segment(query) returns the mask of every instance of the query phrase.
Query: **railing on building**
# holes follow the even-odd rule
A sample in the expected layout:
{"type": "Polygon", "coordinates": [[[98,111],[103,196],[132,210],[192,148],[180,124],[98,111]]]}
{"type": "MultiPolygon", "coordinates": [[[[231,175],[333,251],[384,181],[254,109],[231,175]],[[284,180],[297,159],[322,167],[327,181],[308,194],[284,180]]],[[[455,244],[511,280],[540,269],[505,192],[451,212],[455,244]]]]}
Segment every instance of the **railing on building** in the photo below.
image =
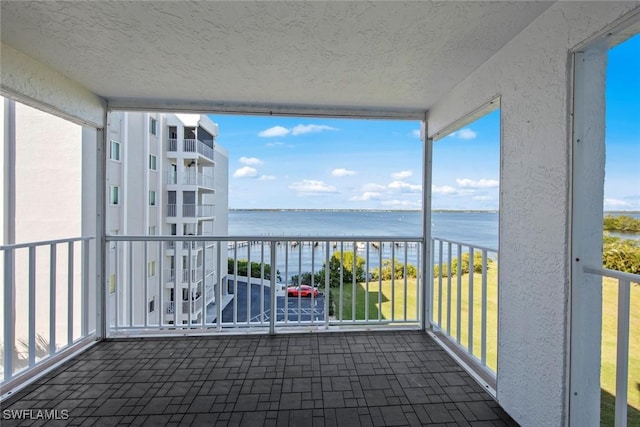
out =
{"type": "Polygon", "coordinates": [[[433,271],[430,300],[432,305],[432,315],[431,324],[434,331],[449,345],[469,358],[474,370],[482,372],[489,380],[490,385],[495,388],[497,365],[497,275],[493,276],[494,280],[490,281],[488,271],[497,269],[498,250],[440,238],[433,237],[431,249],[433,271]]]}
{"type": "Polygon", "coordinates": [[[614,425],[617,427],[627,426],[628,412],[627,402],[628,398],[629,364],[629,344],[630,326],[631,282],[640,285],[640,275],[611,270],[599,267],[584,266],[584,272],[588,274],[592,274],[603,278],[607,277],[617,280],[618,292],[617,316],[616,359],[616,369],[615,382],[616,386],[615,401],[615,418],[614,425]]]}
{"type": "MultiPolygon", "coordinates": [[[[201,141],[197,139],[191,139],[185,138],[183,141],[182,148],[183,152],[197,153],[202,156],[210,160],[210,161],[214,161],[214,149],[201,141]]],[[[178,152],[178,140],[174,138],[168,138],[167,141],[167,152],[178,152]]]]}
{"type": "Polygon", "coordinates": [[[214,160],[214,149],[208,146],[201,141],[194,139],[183,139],[183,152],[195,152],[212,161],[214,160]]]}
{"type": "Polygon", "coordinates": [[[0,344],[3,362],[0,368],[3,393],[35,372],[55,362],[74,350],[92,342],[96,332],[95,311],[91,309],[95,296],[95,287],[91,287],[89,277],[90,261],[95,252],[92,236],[72,238],[0,246],[4,284],[3,303],[3,330],[4,338],[0,344]]]}
{"type": "Polygon", "coordinates": [[[200,172],[196,173],[190,172],[185,172],[183,178],[183,185],[193,185],[208,188],[214,188],[214,177],[206,175],[200,172]]]}
{"type": "Polygon", "coordinates": [[[393,326],[421,328],[423,291],[422,268],[422,238],[358,237],[254,237],[172,236],[108,236],[106,241],[146,255],[138,264],[146,266],[152,255],[172,241],[175,247],[182,247],[183,242],[203,242],[203,264],[186,272],[183,284],[164,285],[169,277],[175,277],[175,271],[159,269],[165,277],[158,284],[135,270],[140,268],[132,264],[126,265],[119,272],[119,287],[107,312],[113,317],[108,321],[111,335],[144,333],[148,331],[179,331],[199,329],[209,331],[262,329],[273,332],[277,328],[283,330],[294,327],[327,328],[393,326]],[[156,295],[165,311],[179,309],[168,302],[170,289],[176,295],[196,295],[196,300],[187,302],[191,309],[180,306],[187,320],[182,324],[166,321],[176,317],[150,316],[146,309],[149,296],[156,295]],[[246,259],[246,264],[259,263],[253,267],[254,277],[250,279],[240,270],[246,259]],[[294,288],[308,283],[312,290],[309,296],[294,292],[294,288]],[[200,279],[206,275],[214,276],[214,280],[202,287],[200,279]],[[221,256],[208,263],[210,250],[221,256]],[[191,316],[202,308],[203,316],[191,316]],[[206,301],[211,306],[200,307],[206,301]]]}

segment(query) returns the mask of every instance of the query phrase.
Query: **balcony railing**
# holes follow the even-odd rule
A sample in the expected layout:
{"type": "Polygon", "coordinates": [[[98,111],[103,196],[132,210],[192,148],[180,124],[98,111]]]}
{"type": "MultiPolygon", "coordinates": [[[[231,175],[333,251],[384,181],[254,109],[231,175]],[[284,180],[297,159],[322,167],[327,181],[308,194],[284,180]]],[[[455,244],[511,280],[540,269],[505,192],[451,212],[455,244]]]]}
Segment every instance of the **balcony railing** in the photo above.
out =
{"type": "MultiPolygon", "coordinates": [[[[191,301],[182,301],[181,308],[182,306],[182,315],[188,315],[189,313],[193,316],[201,312],[203,304],[203,299],[200,295],[200,297],[196,298],[191,301]]],[[[176,314],[175,311],[176,305],[175,301],[170,301],[165,303],[165,314],[176,314]]]]}
{"type": "Polygon", "coordinates": [[[209,269],[203,270],[202,265],[192,268],[191,270],[187,269],[178,269],[177,271],[174,269],[167,269],[165,272],[165,277],[167,282],[174,282],[176,278],[176,272],[182,283],[186,283],[190,282],[194,284],[202,280],[204,276],[209,276],[214,273],[214,269],[209,269]]]}
{"type": "Polygon", "coordinates": [[[498,293],[497,268],[498,250],[440,238],[433,238],[431,248],[433,272],[431,291],[432,313],[431,325],[434,330],[449,345],[467,355],[488,380],[490,387],[495,388],[497,365],[497,297],[498,293]]]}
{"type": "Polygon", "coordinates": [[[616,357],[615,394],[615,419],[614,423],[615,427],[627,425],[628,411],[628,407],[627,403],[628,397],[629,371],[629,342],[630,328],[631,282],[640,285],[640,275],[611,270],[603,268],[585,266],[583,271],[588,274],[592,274],[603,278],[607,277],[617,280],[618,292],[617,317],[616,357]]]}
{"type": "MultiPolygon", "coordinates": [[[[182,148],[183,152],[188,152],[197,153],[202,156],[210,160],[210,161],[214,161],[214,149],[203,143],[203,142],[196,139],[184,139],[183,141],[182,148]]],[[[167,141],[167,152],[177,152],[179,144],[177,139],[173,138],[169,138],[167,141]]]]}
{"type": "MultiPolygon", "coordinates": [[[[120,274],[124,276],[115,299],[110,301],[116,308],[107,310],[113,317],[109,322],[111,334],[148,331],[193,329],[214,330],[261,328],[265,331],[300,327],[317,328],[373,327],[394,326],[421,328],[423,291],[422,268],[422,238],[356,237],[273,238],[267,237],[245,238],[202,236],[146,236],[108,236],[107,240],[117,245],[134,246],[130,251],[146,254],[146,258],[122,267],[120,274]],[[189,278],[188,295],[202,289],[200,302],[188,301],[189,305],[209,303],[214,304],[208,310],[202,307],[203,316],[191,316],[185,324],[167,322],[164,316],[154,317],[148,315],[146,302],[151,294],[156,294],[165,312],[169,309],[169,288],[162,288],[134,270],[148,263],[158,247],[182,241],[203,243],[203,265],[190,270],[178,270],[184,283],[175,285],[174,295],[181,295],[189,278]],[[209,273],[215,278],[203,287],[197,282],[209,273]],[[208,251],[214,251],[221,256],[210,265],[208,251]],[[243,266],[252,264],[253,276],[250,280],[243,266]],[[214,270],[221,273],[213,276],[214,270]]],[[[175,277],[176,272],[160,267],[163,275],[162,284],[175,277]]],[[[180,307],[185,314],[199,312],[188,308],[180,307]]]]}
{"type": "MultiPolygon", "coordinates": [[[[212,176],[206,175],[200,172],[196,173],[192,172],[185,172],[181,181],[180,184],[185,185],[192,185],[210,189],[214,189],[214,179],[212,176]]],[[[166,184],[178,184],[177,173],[173,171],[167,171],[166,174],[166,184]]]]}
{"type": "Polygon", "coordinates": [[[95,288],[90,286],[89,273],[90,259],[96,255],[92,236],[0,246],[3,261],[2,265],[4,285],[3,304],[3,329],[4,338],[0,344],[3,362],[0,367],[3,389],[11,389],[14,383],[22,382],[36,371],[44,369],[78,348],[91,343],[96,331],[95,313],[91,304],[95,297],[95,288]]]}
{"type": "Polygon", "coordinates": [[[202,156],[212,161],[214,160],[214,149],[208,146],[202,142],[196,139],[183,139],[183,152],[196,152],[202,156]]]}
{"type": "MultiPolygon", "coordinates": [[[[182,204],[182,216],[186,218],[202,218],[211,217],[215,216],[215,205],[207,204],[202,205],[190,204],[182,204]]],[[[177,204],[167,204],[167,217],[177,217],[177,204]]]]}

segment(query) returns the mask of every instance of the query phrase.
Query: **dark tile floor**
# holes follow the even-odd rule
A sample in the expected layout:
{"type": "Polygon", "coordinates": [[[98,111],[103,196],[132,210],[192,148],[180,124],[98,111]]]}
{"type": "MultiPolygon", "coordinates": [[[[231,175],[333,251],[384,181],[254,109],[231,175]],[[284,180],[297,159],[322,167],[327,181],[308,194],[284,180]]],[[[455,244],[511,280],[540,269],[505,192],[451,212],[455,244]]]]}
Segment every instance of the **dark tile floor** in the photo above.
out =
{"type": "Polygon", "coordinates": [[[489,426],[517,425],[484,390],[424,333],[408,331],[274,335],[125,339],[102,342],[2,403],[2,426],[21,425],[136,425],[214,426],[235,425],[258,426],[345,426],[456,425],[489,426]],[[57,410],[58,421],[28,420],[8,420],[6,410],[32,409],[29,418],[37,418],[42,410],[57,410]]]}

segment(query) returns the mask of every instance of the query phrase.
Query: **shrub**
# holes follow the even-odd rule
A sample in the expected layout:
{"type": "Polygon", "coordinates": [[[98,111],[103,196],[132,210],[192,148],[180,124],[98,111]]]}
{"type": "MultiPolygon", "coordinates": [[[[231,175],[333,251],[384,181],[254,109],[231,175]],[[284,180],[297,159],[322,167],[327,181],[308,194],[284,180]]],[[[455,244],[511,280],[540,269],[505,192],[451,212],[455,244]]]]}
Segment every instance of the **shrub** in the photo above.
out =
{"type": "MultiPolygon", "coordinates": [[[[450,273],[452,276],[458,274],[458,257],[456,257],[452,260],[450,270],[447,263],[442,263],[442,277],[448,277],[450,273]]],[[[482,252],[474,252],[473,269],[474,273],[482,273],[482,252]]],[[[461,274],[468,274],[470,269],[469,257],[470,258],[469,252],[462,254],[462,261],[461,274]]],[[[438,264],[434,266],[434,277],[439,277],[440,273],[440,265],[438,264]]],[[[490,258],[487,258],[487,269],[491,268],[494,261],[490,258]]]]}
{"type": "MultiPolygon", "coordinates": [[[[242,259],[237,259],[237,266],[238,270],[237,275],[246,277],[248,276],[247,272],[248,260],[242,259]]],[[[261,278],[262,267],[263,265],[262,263],[255,262],[251,262],[251,277],[256,278],[261,278]]],[[[228,258],[228,274],[235,274],[234,268],[235,264],[234,258],[228,258]]],[[[266,279],[271,279],[271,268],[270,264],[264,264],[264,277],[266,279]]],[[[277,278],[280,279],[280,272],[276,270],[277,278]]]]}
{"type": "Polygon", "coordinates": [[[603,239],[603,266],[609,269],[626,272],[634,274],[640,274],[640,241],[630,240],[624,240],[616,237],[612,237],[605,235],[603,239]]]}
{"type": "MultiPolygon", "coordinates": [[[[378,268],[378,267],[371,270],[371,278],[374,280],[379,280],[380,278],[383,280],[391,280],[392,276],[392,263],[390,259],[385,259],[382,263],[382,269],[378,268]]],[[[405,269],[403,263],[396,259],[393,264],[394,275],[394,279],[400,279],[404,278],[405,274],[405,269]]],[[[407,264],[407,278],[416,278],[417,274],[417,270],[415,266],[411,264],[407,264]]]]}

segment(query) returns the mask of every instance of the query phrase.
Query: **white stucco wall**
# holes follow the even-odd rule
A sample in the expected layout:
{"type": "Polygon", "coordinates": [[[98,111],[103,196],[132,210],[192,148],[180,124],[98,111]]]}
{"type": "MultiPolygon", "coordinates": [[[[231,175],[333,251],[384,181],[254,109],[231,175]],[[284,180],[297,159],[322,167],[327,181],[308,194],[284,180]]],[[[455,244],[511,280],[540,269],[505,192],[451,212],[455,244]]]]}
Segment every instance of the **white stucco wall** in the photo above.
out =
{"type": "Polygon", "coordinates": [[[64,117],[77,123],[93,126],[99,128],[103,127],[106,102],[104,100],[85,88],[44,64],[33,59],[5,44],[0,42],[0,54],[2,66],[0,70],[0,93],[5,96],[12,97],[21,102],[64,117]]]}
{"type": "Polygon", "coordinates": [[[499,304],[498,401],[516,421],[526,426],[559,426],[567,422],[569,336],[568,327],[571,275],[570,206],[571,152],[570,125],[571,49],[615,23],[626,14],[640,6],[640,2],[560,2],[555,4],[429,111],[428,128],[432,136],[496,96],[501,96],[502,138],[500,223],[499,304]]]}

